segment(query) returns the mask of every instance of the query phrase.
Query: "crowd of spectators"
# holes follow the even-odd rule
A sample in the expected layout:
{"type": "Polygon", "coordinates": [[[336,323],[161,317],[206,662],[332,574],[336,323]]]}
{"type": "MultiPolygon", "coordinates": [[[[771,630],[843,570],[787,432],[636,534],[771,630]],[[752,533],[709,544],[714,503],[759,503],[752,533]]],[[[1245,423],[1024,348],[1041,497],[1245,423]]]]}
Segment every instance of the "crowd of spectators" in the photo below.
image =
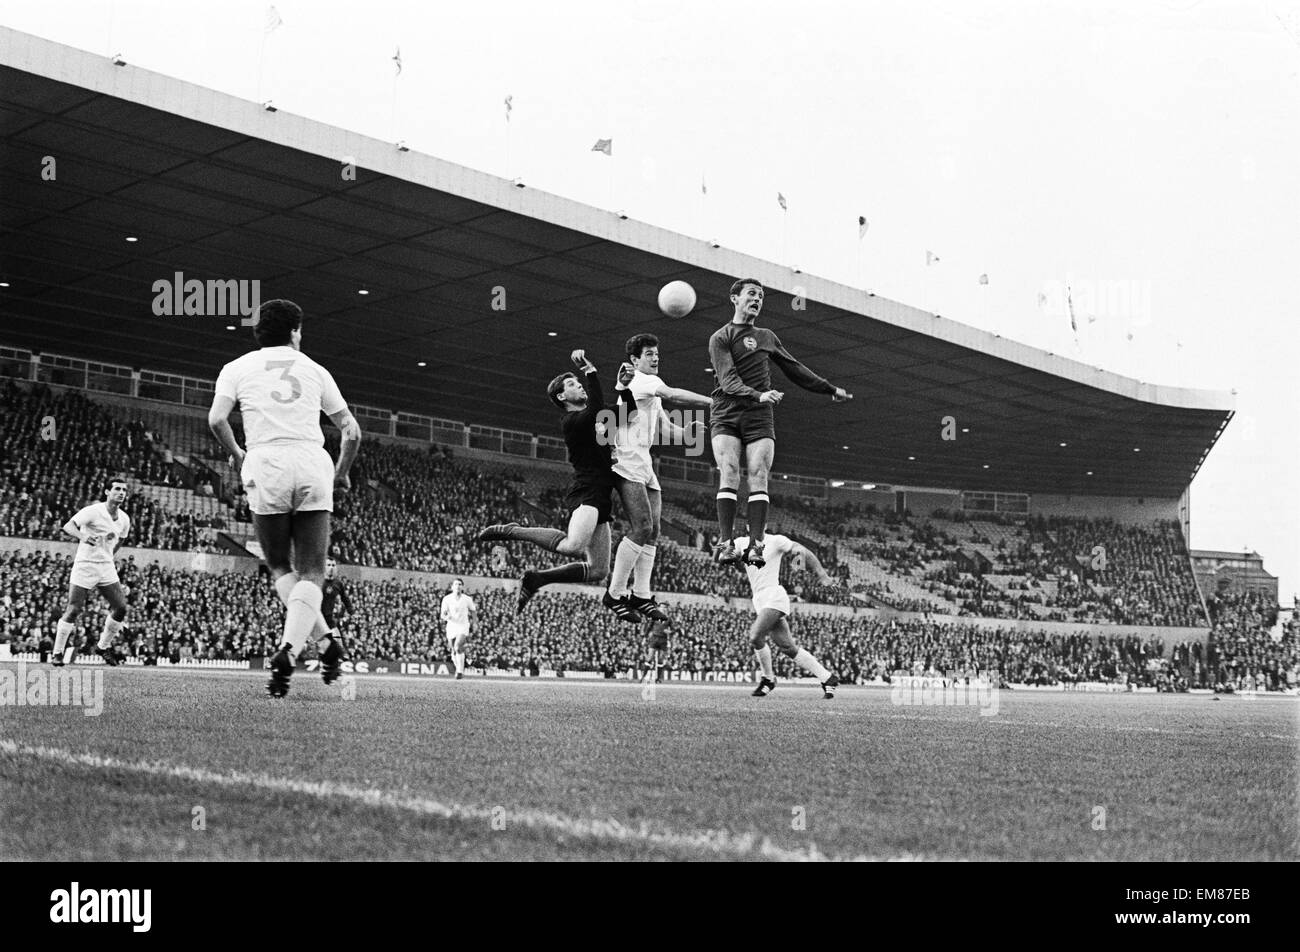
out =
{"type": "MultiPolygon", "coordinates": [[[[797,641],[843,676],[855,680],[883,679],[899,672],[1047,685],[1083,681],[1108,681],[1169,690],[1191,687],[1275,690],[1300,683],[1300,627],[1292,622],[1278,641],[1264,627],[1267,606],[1225,602],[1208,650],[1198,641],[1176,646],[1166,659],[1160,639],[1058,635],[935,618],[903,620],[876,615],[796,611],[791,619],[797,641]]],[[[122,581],[129,588],[127,632],[119,648],[146,661],[161,658],[247,659],[269,655],[279,638],[284,612],[265,574],[211,573],[168,569],[125,559],[119,564],[122,581]]],[[[647,650],[642,630],[619,622],[590,595],[545,593],[516,616],[512,589],[475,592],[479,612],[468,650],[472,666],[524,670],[600,671],[608,674],[646,666],[647,650]]],[[[443,591],[422,581],[346,582],[354,613],[341,619],[352,657],[445,663],[449,656],[438,618],[443,591]]],[[[0,554],[0,637],[18,651],[48,651],[63,604],[70,558],[62,554],[14,552],[0,554]]],[[[747,639],[753,613],[704,604],[675,606],[667,666],[680,671],[750,671],[755,663],[747,639]]],[[[89,643],[102,627],[102,603],[93,602],[78,621],[78,634],[89,643]]],[[[778,655],[778,672],[790,676],[790,661],[778,655]]]]}
{"type": "MultiPolygon", "coordinates": [[[[782,515],[795,528],[807,527],[835,541],[820,557],[837,582],[827,587],[786,558],[781,580],[797,600],[857,606],[870,599],[903,611],[929,609],[928,602],[894,595],[887,583],[856,581],[834,550],[841,547],[957,606],[957,615],[1133,625],[1190,626],[1206,624],[1181,532],[1173,522],[1136,526],[1084,518],[979,516],[1005,526],[996,541],[981,536],[961,512],[925,520],[871,506],[837,505],[793,495],[780,497],[769,532],[782,532],[782,515]]],[[[436,446],[421,449],[369,440],[363,443],[353,474],[353,492],[337,501],[330,553],[341,562],[378,567],[496,577],[518,576],[525,567],[555,565],[562,559],[518,542],[483,548],[472,540],[482,525],[510,520],[563,526],[567,519],[562,489],[549,489],[530,503],[521,496],[523,473],[488,473],[436,446]]],[[[171,483],[182,470],[165,442],[138,420],[124,423],[74,390],[58,396],[40,384],[29,389],[5,380],[0,387],[0,534],[58,539],[63,522],[82,505],[101,498],[105,481],[124,473],[140,481],[171,483]],[[42,438],[45,420],[54,420],[57,438],[42,438]]],[[[216,552],[223,519],[170,510],[137,492],[124,504],[133,521],[131,546],[216,552]]],[[[656,591],[747,597],[750,591],[743,573],[718,567],[691,550],[713,542],[697,531],[693,544],[678,550],[665,534],[660,539],[653,586],[656,591]]],[[[716,504],[708,493],[683,493],[672,500],[702,520],[712,521],[716,504]]],[[[231,496],[237,518],[247,518],[246,498],[231,496]]],[[[616,503],[614,544],[621,516],[616,503]]],[[[744,531],[743,511],[736,525],[744,531]]]]}

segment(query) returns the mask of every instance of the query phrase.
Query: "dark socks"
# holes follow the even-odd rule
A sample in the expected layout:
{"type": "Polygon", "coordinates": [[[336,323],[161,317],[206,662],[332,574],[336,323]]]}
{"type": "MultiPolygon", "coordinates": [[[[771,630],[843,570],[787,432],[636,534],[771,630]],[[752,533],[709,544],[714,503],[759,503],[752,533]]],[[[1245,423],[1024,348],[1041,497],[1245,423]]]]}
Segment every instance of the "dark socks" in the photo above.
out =
{"type": "Polygon", "coordinates": [[[516,540],[530,542],[550,551],[555,551],[557,546],[566,538],[566,533],[558,529],[537,527],[517,527],[511,530],[511,538],[516,540]]]}
{"type": "Polygon", "coordinates": [[[719,543],[729,543],[733,536],[737,505],[737,490],[733,488],[720,488],[717,494],[717,508],[719,527],[719,543]]]}
{"type": "Polygon", "coordinates": [[[532,573],[537,580],[538,587],[554,583],[580,583],[586,581],[588,564],[584,562],[575,562],[532,573]]]}
{"type": "Polygon", "coordinates": [[[747,501],[749,535],[752,542],[756,541],[761,543],[764,537],[764,532],[769,504],[769,498],[766,492],[750,492],[747,501]]]}

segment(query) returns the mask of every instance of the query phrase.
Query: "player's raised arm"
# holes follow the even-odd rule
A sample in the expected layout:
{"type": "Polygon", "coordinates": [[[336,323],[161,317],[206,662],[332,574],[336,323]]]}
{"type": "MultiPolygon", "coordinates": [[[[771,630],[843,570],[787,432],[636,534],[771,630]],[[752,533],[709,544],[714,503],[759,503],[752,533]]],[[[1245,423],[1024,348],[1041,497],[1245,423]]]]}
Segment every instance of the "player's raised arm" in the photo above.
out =
{"type": "Polygon", "coordinates": [[[665,401],[694,407],[707,408],[712,405],[712,398],[686,389],[669,387],[665,384],[660,386],[654,394],[665,401]]]}
{"type": "Polygon", "coordinates": [[[777,336],[773,334],[774,347],[771,352],[771,357],[790,381],[812,392],[827,394],[838,402],[851,399],[851,395],[841,388],[836,387],[812,371],[792,356],[784,347],[777,336]]]}
{"type": "Polygon", "coordinates": [[[812,569],[818,580],[823,585],[835,585],[835,580],[826,570],[816,555],[806,547],[797,542],[791,540],[791,553],[802,553],[805,560],[805,564],[812,569]]]}
{"type": "Polygon", "coordinates": [[[758,399],[762,396],[759,391],[745,384],[741,378],[727,344],[720,334],[715,334],[710,340],[709,347],[710,357],[719,387],[728,395],[748,397],[758,399]]]}

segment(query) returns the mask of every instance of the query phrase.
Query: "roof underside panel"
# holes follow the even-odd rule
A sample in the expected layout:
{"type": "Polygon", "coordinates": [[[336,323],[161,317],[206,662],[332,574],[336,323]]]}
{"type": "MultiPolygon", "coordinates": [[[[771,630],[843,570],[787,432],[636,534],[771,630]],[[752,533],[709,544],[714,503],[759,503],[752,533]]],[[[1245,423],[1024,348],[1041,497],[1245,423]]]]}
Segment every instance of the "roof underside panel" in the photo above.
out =
{"type": "MultiPolygon", "coordinates": [[[[332,370],[353,402],[544,434],[556,433],[558,420],[543,394],[547,380],[569,367],[568,353],[579,346],[611,377],[629,335],[647,330],[661,337],[661,375],[672,385],[707,393],[712,387],[706,341],[732,315],[727,293],[734,273],[752,273],[771,282],[762,320],[809,367],[857,396],[843,406],[776,380],[788,396],[778,409],[777,470],[834,478],[1008,492],[1177,497],[1187,485],[1231,414],[1231,397],[1178,390],[1166,401],[1134,398],[1145,385],[1053,359],[1018,345],[808,276],[772,281],[773,266],[551,197],[509,187],[431,158],[403,155],[390,161],[420,163],[411,179],[460,176],[476,188],[436,187],[360,163],[351,178],[330,149],[296,147],[57,79],[25,61],[26,69],[0,64],[0,281],[0,343],[209,378],[252,343],[227,317],[155,316],[153,282],[184,278],[259,280],[262,299],[290,297],[305,308],[304,349],[332,370]],[[655,307],[658,288],[673,278],[688,280],[701,296],[696,311],[686,319],[668,320],[655,307]],[[40,177],[44,156],[56,157],[55,180],[40,177]],[[808,298],[794,309],[794,284],[808,286],[808,298]],[[609,236],[621,223],[637,240],[609,236]],[[586,216],[588,229],[556,222],[586,216]]],[[[48,44],[39,47],[93,75],[100,58],[48,44]]],[[[0,58],[42,42],[0,30],[0,58]]],[[[381,144],[295,119],[302,126],[332,132],[371,148],[381,144]]],[[[230,98],[203,90],[194,102],[230,98]]]]}

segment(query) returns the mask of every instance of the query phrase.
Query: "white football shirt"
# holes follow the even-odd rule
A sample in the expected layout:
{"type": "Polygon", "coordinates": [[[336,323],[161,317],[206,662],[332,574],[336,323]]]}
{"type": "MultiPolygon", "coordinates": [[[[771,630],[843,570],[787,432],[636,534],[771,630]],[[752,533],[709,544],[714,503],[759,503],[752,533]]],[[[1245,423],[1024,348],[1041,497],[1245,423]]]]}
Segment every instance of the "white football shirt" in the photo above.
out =
{"type": "Polygon", "coordinates": [[[78,528],[100,538],[94,546],[84,541],[79,543],[74,559],[74,563],[88,562],[102,564],[114,564],[113,552],[119,541],[126,537],[130,530],[130,518],[120,507],[116,518],[111,517],[105,502],[88,505],[77,512],[70,521],[78,528]]]}
{"type": "MultiPolygon", "coordinates": [[[[746,564],[745,570],[754,595],[783,588],[779,580],[781,557],[792,551],[795,544],[791,539],[779,534],[766,534],[763,541],[763,548],[761,554],[766,564],[760,569],[746,564]]],[[[733,541],[736,551],[743,554],[749,545],[749,537],[743,536],[733,541]]]]}
{"type": "Polygon", "coordinates": [[[657,394],[664,386],[662,379],[656,375],[636,371],[631,382],[628,386],[636,403],[638,412],[636,418],[619,434],[618,445],[625,448],[649,449],[654,443],[659,430],[659,419],[662,413],[662,400],[657,394]]]}
{"type": "Polygon", "coordinates": [[[442,613],[449,625],[467,625],[469,621],[469,613],[471,609],[476,610],[476,605],[471,597],[462,593],[459,597],[452,593],[448,593],[442,600],[442,613]]]}
{"type": "Polygon", "coordinates": [[[319,420],[321,412],[330,415],[346,409],[347,405],[330,373],[304,353],[286,345],[264,348],[250,352],[223,366],[216,383],[215,393],[235,401],[242,413],[246,450],[262,445],[306,442],[323,446],[324,439],[319,420]]]}

